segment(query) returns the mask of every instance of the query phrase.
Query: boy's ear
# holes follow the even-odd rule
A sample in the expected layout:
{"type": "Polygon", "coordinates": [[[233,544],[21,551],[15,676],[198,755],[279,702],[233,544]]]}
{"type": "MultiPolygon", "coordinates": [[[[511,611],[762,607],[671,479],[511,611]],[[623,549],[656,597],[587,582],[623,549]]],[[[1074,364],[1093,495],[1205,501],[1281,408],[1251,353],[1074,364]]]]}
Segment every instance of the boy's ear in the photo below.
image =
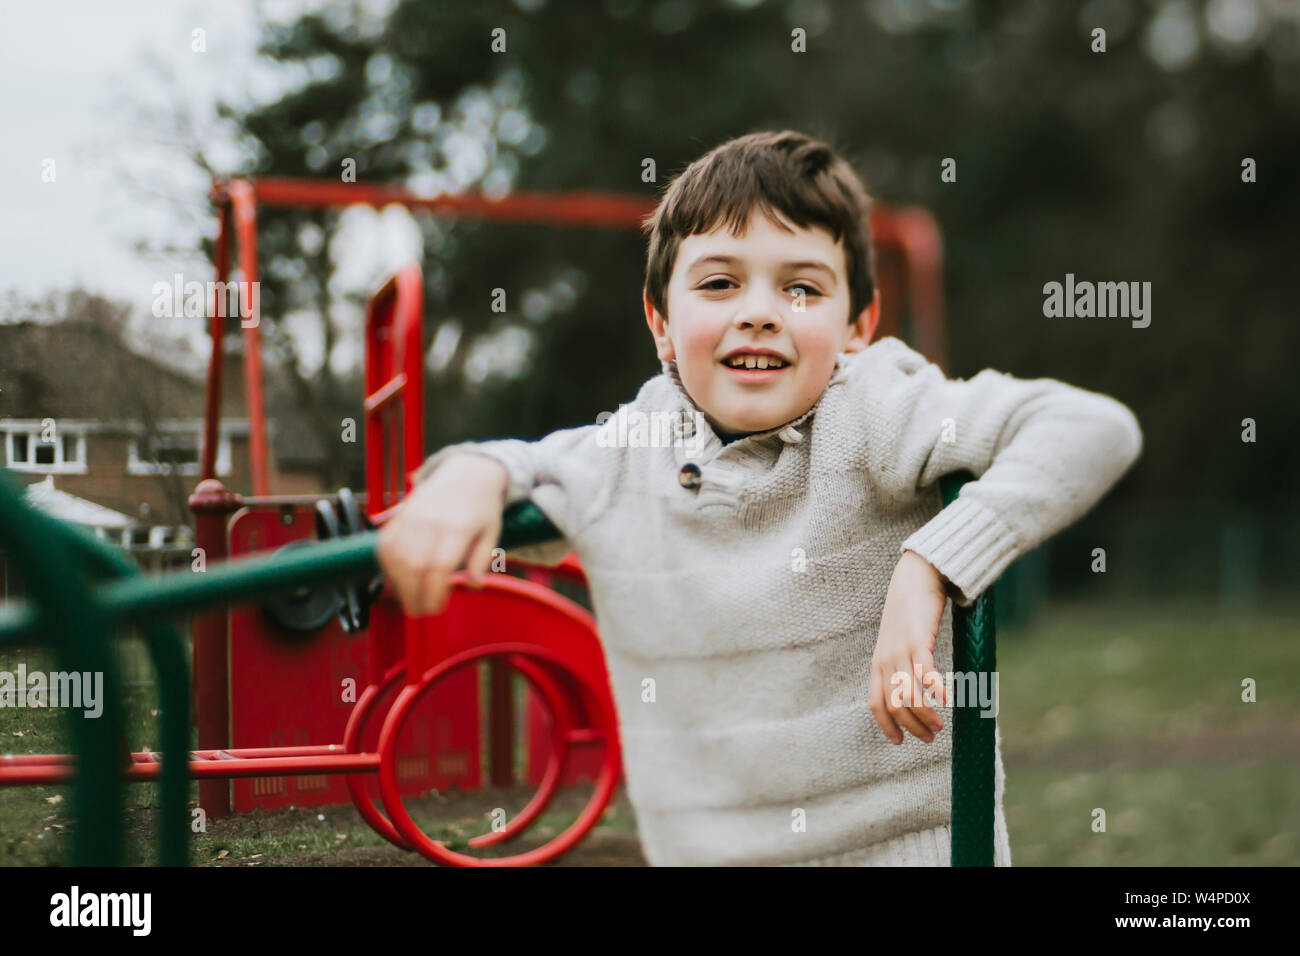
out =
{"type": "Polygon", "coordinates": [[[843,351],[850,352],[861,351],[868,347],[873,339],[879,323],[881,305],[880,290],[878,286],[874,291],[873,298],[869,306],[865,308],[854,323],[853,328],[853,334],[843,351]]]}
{"type": "Polygon", "coordinates": [[[675,358],[672,342],[666,331],[666,320],[654,307],[650,296],[647,292],[644,296],[644,306],[647,322],[655,342],[659,359],[667,361],[675,358]]]}

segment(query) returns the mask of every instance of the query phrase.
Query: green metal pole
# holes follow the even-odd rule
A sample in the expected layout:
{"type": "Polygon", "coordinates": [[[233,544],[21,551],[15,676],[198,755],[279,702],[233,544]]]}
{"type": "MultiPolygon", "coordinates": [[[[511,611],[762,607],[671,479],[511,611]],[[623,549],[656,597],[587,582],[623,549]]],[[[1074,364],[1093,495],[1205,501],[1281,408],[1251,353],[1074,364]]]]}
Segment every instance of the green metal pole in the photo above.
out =
{"type": "MultiPolygon", "coordinates": [[[[982,716],[977,698],[954,704],[952,791],[951,866],[992,866],[994,855],[994,776],[995,718],[982,716]]],[[[953,604],[953,669],[958,674],[975,674],[979,680],[990,680],[995,668],[994,588],[990,587],[968,608],[953,604]]],[[[962,485],[974,477],[968,472],[959,472],[941,479],[941,490],[945,507],[956,499],[962,485]]]]}
{"type": "MultiPolygon", "coordinates": [[[[324,542],[283,555],[270,554],[222,563],[203,572],[181,572],[155,577],[138,576],[101,586],[96,593],[99,604],[114,624],[167,619],[182,612],[256,601],[305,585],[349,580],[368,581],[378,570],[375,549],[378,531],[368,531],[324,542]]],[[[532,502],[523,502],[505,509],[500,546],[510,549],[559,537],[559,533],[532,502]]],[[[35,623],[35,610],[24,602],[13,602],[0,616],[0,646],[20,643],[30,636],[35,623]]]]}
{"type": "Polygon", "coordinates": [[[53,647],[59,671],[102,676],[102,711],[97,718],[88,717],[83,710],[65,709],[77,755],[72,810],[77,823],[74,835],[74,864],[85,866],[121,865],[125,851],[122,827],[123,795],[119,745],[123,735],[120,682],[109,642],[109,621],[75,561],[75,552],[57,532],[57,522],[24,504],[21,491],[7,472],[0,479],[0,545],[13,557],[34,600],[33,635],[53,647]]]}
{"type": "MultiPolygon", "coordinates": [[[[185,642],[178,628],[171,621],[154,621],[143,626],[144,639],[156,673],[161,715],[162,768],[160,785],[159,862],[165,866],[183,866],[188,864],[188,837],[189,725],[190,717],[189,668],[185,652],[185,642]]],[[[143,572],[123,551],[99,539],[85,527],[55,521],[50,524],[51,531],[61,537],[90,575],[97,578],[143,577],[143,572]]]]}

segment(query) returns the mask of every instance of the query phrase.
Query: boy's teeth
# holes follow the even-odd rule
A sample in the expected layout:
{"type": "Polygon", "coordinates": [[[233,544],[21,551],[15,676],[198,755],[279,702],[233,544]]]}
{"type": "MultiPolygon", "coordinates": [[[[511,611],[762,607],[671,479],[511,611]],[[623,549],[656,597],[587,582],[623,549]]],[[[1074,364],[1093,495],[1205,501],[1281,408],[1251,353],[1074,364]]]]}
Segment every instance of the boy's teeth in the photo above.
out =
{"type": "Polygon", "coordinates": [[[780,359],[763,356],[737,356],[729,361],[729,366],[737,368],[756,369],[778,368],[784,366],[780,359]]]}

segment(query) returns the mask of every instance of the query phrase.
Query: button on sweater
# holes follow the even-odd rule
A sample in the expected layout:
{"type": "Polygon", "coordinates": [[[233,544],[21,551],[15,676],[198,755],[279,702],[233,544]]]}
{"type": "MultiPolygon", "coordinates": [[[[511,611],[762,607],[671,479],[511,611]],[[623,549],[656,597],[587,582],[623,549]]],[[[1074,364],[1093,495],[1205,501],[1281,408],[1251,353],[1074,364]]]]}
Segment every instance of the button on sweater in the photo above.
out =
{"type": "MultiPolygon", "coordinates": [[[[633,402],[599,423],[556,431],[537,441],[509,439],[453,444],[428,457],[415,478],[422,481],[449,455],[469,451],[497,459],[509,474],[506,504],[531,497],[565,539],[510,552],[523,560],[553,565],[573,548],[584,565],[619,720],[626,781],[646,859],[654,865],[950,865],[952,707],[936,707],[944,725],[931,744],[905,733],[900,746],[886,739],[867,704],[870,667],[890,578],[903,550],[916,551],[948,579],[953,601],[968,606],[1016,559],[1086,513],[1139,457],[1143,438],[1135,415],[1117,400],[1051,379],[1019,379],[988,369],[967,380],[954,379],[896,338],[884,338],[861,352],[841,353],[825,391],[809,411],[780,427],[723,442],[685,390],[673,360],[641,387],[633,402]],[[938,479],[964,469],[977,476],[944,508],[938,479]]],[[[995,866],[1012,863],[1003,807],[1004,774],[999,733],[995,737],[995,866]]],[[[937,670],[952,671],[952,603],[944,611],[934,651],[937,670]]]]}

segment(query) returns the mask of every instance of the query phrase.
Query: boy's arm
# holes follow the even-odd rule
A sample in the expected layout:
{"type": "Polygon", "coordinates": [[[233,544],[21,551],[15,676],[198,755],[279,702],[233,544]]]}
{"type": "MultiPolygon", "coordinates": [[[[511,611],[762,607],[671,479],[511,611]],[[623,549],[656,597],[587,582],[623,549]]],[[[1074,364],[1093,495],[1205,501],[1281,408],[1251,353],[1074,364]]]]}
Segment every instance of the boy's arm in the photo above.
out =
{"type": "Polygon", "coordinates": [[[885,486],[905,495],[930,485],[949,472],[968,470],[978,479],[964,485],[957,499],[901,543],[900,551],[913,550],[938,570],[955,602],[968,607],[1014,560],[1087,513],[1136,461],[1144,439],[1133,412],[1114,398],[1046,378],[1023,380],[988,369],[967,380],[948,380],[939,368],[899,342],[880,367],[862,370],[868,395],[868,440],[881,436],[868,451],[870,472],[881,475],[885,486]]]}
{"type": "Polygon", "coordinates": [[[571,536],[589,523],[608,500],[608,492],[614,480],[603,472],[614,463],[610,450],[598,448],[595,438],[598,426],[588,425],[554,432],[536,441],[513,439],[462,442],[444,447],[428,457],[413,476],[413,483],[419,484],[430,476],[443,461],[455,454],[472,453],[488,456],[503,466],[509,478],[503,507],[529,498],[533,500],[565,537],[553,541],[512,549],[507,553],[526,562],[547,565],[558,564],[572,549],[571,536]]]}

